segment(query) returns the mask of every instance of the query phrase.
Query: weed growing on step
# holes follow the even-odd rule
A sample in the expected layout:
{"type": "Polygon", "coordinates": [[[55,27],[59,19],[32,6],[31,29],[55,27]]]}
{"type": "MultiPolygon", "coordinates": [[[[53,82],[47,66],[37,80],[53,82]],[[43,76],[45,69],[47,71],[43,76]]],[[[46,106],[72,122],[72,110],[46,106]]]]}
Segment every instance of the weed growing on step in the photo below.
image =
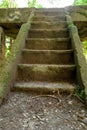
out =
{"type": "Polygon", "coordinates": [[[85,90],[78,87],[78,88],[75,89],[73,93],[73,96],[77,97],[82,103],[85,103],[85,90]]]}

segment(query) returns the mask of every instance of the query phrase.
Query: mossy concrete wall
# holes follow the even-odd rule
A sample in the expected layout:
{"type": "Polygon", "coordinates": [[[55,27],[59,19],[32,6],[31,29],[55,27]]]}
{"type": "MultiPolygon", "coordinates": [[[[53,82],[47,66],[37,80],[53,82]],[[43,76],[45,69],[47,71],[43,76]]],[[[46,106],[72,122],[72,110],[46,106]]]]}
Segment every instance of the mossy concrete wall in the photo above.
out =
{"type": "Polygon", "coordinates": [[[87,5],[83,6],[70,6],[64,9],[69,13],[69,14],[71,17],[74,24],[78,29],[78,32],[81,40],[87,40],[87,5]]]}
{"type": "Polygon", "coordinates": [[[9,57],[5,63],[5,65],[4,65],[2,70],[0,74],[0,103],[2,103],[2,101],[6,96],[9,92],[11,87],[13,86],[17,71],[17,64],[19,63],[21,56],[21,51],[24,47],[25,43],[25,40],[28,34],[29,29],[31,24],[31,19],[32,21],[33,14],[31,13],[27,23],[22,25],[19,32],[16,40],[15,43],[12,47],[11,53],[9,57]]]}
{"type": "Polygon", "coordinates": [[[85,90],[86,103],[87,105],[87,64],[84,56],[82,50],[82,44],[80,40],[77,27],[75,26],[74,25],[70,16],[66,16],[69,30],[70,34],[71,41],[72,43],[72,47],[74,51],[74,55],[76,67],[77,79],[78,83],[80,87],[80,88],[85,90]]]}

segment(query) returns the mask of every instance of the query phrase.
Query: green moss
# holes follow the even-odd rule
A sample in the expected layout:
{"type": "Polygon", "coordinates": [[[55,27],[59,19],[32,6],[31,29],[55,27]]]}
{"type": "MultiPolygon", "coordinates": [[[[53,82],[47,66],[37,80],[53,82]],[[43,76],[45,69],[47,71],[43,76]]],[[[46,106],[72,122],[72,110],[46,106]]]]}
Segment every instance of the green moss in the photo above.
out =
{"type": "Polygon", "coordinates": [[[85,101],[86,95],[85,94],[85,90],[78,87],[79,88],[75,88],[73,94],[74,96],[80,98],[84,103],[85,101]]]}

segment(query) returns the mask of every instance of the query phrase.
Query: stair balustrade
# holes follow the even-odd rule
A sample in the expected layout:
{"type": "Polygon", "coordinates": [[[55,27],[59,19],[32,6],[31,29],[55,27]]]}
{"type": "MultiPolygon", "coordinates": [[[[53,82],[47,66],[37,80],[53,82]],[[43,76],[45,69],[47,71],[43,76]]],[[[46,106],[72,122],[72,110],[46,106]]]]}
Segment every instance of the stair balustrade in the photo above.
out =
{"type": "Polygon", "coordinates": [[[69,15],[66,15],[66,18],[68,27],[71,40],[73,51],[74,49],[74,56],[76,65],[77,73],[77,79],[78,83],[82,90],[83,88],[85,91],[85,95],[86,103],[87,105],[87,66],[85,58],[82,51],[82,45],[79,35],[77,27],[73,24],[72,19],[69,15]]]}

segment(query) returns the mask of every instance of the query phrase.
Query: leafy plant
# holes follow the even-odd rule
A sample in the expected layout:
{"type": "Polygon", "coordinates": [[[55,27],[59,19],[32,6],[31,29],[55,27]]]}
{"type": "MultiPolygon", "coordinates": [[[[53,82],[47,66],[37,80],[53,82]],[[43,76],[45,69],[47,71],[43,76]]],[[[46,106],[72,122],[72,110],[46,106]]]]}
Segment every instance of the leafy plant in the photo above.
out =
{"type": "Polygon", "coordinates": [[[13,0],[14,1],[10,0],[0,0],[0,8],[8,8],[13,7],[17,7],[17,5],[15,1],[13,0]]]}
{"type": "Polygon", "coordinates": [[[84,41],[82,44],[83,53],[86,59],[87,62],[87,41],[84,41]]]}
{"type": "Polygon", "coordinates": [[[29,0],[28,3],[28,7],[31,7],[42,8],[42,5],[37,3],[37,1],[35,0],[29,0]]]}
{"type": "Polygon", "coordinates": [[[85,90],[78,87],[78,88],[75,89],[73,93],[74,96],[78,98],[81,102],[85,103],[85,90]]]}
{"type": "Polygon", "coordinates": [[[87,0],[75,0],[73,4],[74,5],[87,5],[87,0]]]}

